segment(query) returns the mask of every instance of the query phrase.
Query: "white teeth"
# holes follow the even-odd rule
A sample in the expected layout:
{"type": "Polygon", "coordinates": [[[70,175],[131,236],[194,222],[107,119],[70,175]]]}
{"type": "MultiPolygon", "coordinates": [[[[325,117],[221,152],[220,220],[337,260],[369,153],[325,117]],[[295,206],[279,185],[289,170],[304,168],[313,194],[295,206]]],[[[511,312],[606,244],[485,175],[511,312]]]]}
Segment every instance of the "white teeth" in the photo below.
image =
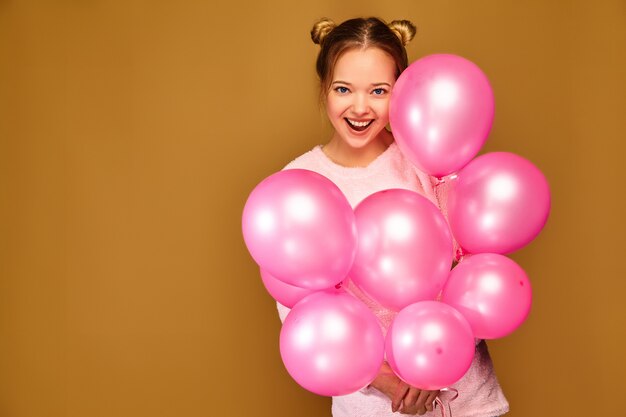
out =
{"type": "Polygon", "coordinates": [[[370,124],[373,120],[362,122],[354,121],[349,119],[345,119],[352,125],[356,127],[364,127],[370,124]]]}

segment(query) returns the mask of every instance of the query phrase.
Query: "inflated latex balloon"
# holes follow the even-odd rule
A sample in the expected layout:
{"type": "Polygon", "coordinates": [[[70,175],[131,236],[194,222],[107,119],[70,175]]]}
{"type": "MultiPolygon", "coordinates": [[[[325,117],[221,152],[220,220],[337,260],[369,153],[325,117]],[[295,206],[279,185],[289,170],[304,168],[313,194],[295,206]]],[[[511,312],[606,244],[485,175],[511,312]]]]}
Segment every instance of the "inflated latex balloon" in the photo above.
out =
{"type": "Polygon", "coordinates": [[[492,125],[494,110],[494,99],[492,89],[486,76],[473,62],[459,56],[448,54],[436,54],[424,57],[414,62],[401,74],[393,88],[390,101],[390,122],[395,139],[403,153],[421,170],[437,177],[442,177],[458,170],[467,164],[478,152],[486,140],[492,125]]]}
{"type": "Polygon", "coordinates": [[[324,176],[308,170],[294,169],[277,172],[264,180],[251,192],[243,212],[242,226],[244,239],[250,253],[259,266],[276,278],[289,284],[303,288],[322,289],[333,287],[344,279],[352,265],[356,250],[356,231],[354,213],[349,203],[337,186],[324,176]]]}
{"type": "Polygon", "coordinates": [[[385,307],[398,311],[408,305],[420,300],[434,300],[442,289],[451,267],[453,250],[451,234],[444,217],[432,202],[415,192],[402,189],[391,189],[374,193],[363,200],[355,209],[358,237],[358,248],[350,276],[355,285],[385,307]]]}
{"type": "Polygon", "coordinates": [[[443,291],[442,301],[458,310],[468,321],[476,338],[485,339],[494,339],[503,337],[513,332],[523,323],[529,314],[532,298],[531,285],[525,272],[517,263],[503,255],[495,254],[477,254],[463,259],[452,271],[443,291]]]}
{"type": "Polygon", "coordinates": [[[274,277],[270,274],[262,269],[261,268],[260,273],[264,285],[269,294],[277,301],[281,304],[287,307],[292,308],[295,304],[308,295],[312,294],[315,290],[297,287],[286,283],[274,277]]]}
{"type": "Polygon", "coordinates": [[[387,334],[385,348],[386,359],[393,370],[403,381],[415,387],[426,390],[435,390],[450,386],[459,380],[468,370],[474,357],[475,341],[470,326],[462,315],[458,311],[446,304],[435,301],[423,301],[411,305],[400,311],[392,323],[387,334]]]}
{"type": "Polygon", "coordinates": [[[450,227],[455,238],[465,251],[471,253],[494,253],[507,254],[524,246],[534,239],[546,223],[550,209],[550,191],[545,177],[537,167],[527,160],[515,154],[506,152],[495,152],[482,155],[472,161],[458,173],[457,179],[452,183],[447,204],[450,227]]]}
{"type": "Polygon", "coordinates": [[[384,348],[384,340],[380,326],[375,316],[362,302],[346,292],[330,290],[317,292],[306,297],[294,306],[284,321],[280,336],[280,351],[283,362],[287,370],[297,383],[306,389],[316,394],[328,396],[345,395],[359,390],[371,383],[377,375],[383,360],[384,348]]]}

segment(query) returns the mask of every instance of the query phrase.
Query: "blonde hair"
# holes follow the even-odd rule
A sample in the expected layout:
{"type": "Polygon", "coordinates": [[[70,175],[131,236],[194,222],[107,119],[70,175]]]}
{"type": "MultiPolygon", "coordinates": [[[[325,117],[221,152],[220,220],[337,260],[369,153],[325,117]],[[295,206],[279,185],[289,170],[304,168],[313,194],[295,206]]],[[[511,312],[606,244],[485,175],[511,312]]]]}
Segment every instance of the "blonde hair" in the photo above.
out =
{"type": "Polygon", "coordinates": [[[349,49],[358,48],[363,49],[372,47],[381,49],[392,57],[396,65],[396,79],[408,65],[408,59],[405,47],[413,38],[416,32],[416,28],[409,20],[395,20],[388,24],[376,17],[358,18],[347,20],[339,25],[335,24],[331,19],[323,18],[316,22],[311,30],[311,37],[313,42],[320,45],[320,51],[317,58],[316,68],[320,81],[320,96],[323,97],[328,91],[335,64],[341,55],[349,49]]]}

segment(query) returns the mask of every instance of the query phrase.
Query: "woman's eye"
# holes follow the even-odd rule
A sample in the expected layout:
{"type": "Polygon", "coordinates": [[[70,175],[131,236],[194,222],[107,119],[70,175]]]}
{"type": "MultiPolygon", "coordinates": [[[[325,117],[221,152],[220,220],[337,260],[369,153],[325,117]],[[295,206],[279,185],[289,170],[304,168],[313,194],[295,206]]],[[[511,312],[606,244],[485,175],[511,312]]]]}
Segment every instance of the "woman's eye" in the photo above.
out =
{"type": "Polygon", "coordinates": [[[335,90],[336,91],[339,93],[344,94],[348,92],[349,91],[347,87],[339,86],[340,87],[336,87],[335,90]]]}
{"type": "Polygon", "coordinates": [[[376,95],[381,95],[385,93],[386,91],[385,89],[381,88],[377,88],[373,90],[373,93],[376,95]]]}

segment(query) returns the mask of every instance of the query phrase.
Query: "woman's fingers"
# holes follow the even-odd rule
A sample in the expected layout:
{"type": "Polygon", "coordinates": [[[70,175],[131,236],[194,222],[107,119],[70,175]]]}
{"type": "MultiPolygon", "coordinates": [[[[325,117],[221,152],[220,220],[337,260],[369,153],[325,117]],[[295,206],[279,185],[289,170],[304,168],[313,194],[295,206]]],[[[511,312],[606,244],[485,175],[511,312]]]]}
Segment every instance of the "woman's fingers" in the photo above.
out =
{"type": "Polygon", "coordinates": [[[401,381],[399,381],[397,385],[396,391],[392,399],[392,412],[397,412],[400,407],[410,387],[409,385],[401,381]]]}
{"type": "Polygon", "coordinates": [[[403,405],[401,411],[404,414],[413,414],[422,415],[429,411],[433,411],[433,404],[439,393],[439,391],[433,391],[421,390],[411,387],[408,390],[403,400],[403,405]]]}
{"type": "Polygon", "coordinates": [[[425,403],[425,407],[428,411],[432,411],[434,407],[434,403],[440,391],[436,390],[438,391],[430,391],[425,403]]]}
{"type": "Polygon", "coordinates": [[[409,406],[410,407],[415,406],[417,402],[421,391],[419,389],[411,387],[406,394],[403,401],[405,406],[409,406]]]}

